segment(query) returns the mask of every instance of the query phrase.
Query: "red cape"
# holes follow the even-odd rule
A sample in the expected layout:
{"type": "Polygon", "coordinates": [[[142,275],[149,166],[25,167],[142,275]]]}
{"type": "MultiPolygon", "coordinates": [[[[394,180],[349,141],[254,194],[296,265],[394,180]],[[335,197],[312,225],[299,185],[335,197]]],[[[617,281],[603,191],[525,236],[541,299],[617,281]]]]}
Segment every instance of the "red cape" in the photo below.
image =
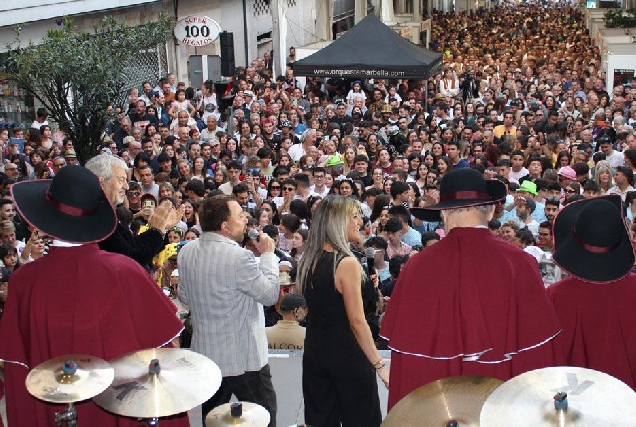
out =
{"type": "Polygon", "coordinates": [[[455,228],[441,241],[411,258],[402,270],[383,320],[380,334],[389,340],[389,346],[393,350],[391,366],[391,384],[389,394],[389,408],[413,390],[432,381],[454,375],[485,375],[505,380],[532,369],[553,365],[552,347],[543,345],[556,335],[561,328],[550,302],[546,296],[536,261],[528,254],[493,235],[486,228],[455,228]]]}
{"type": "MultiPolygon", "coordinates": [[[[124,256],[99,250],[96,243],[77,247],[53,247],[45,257],[17,269],[10,280],[10,289],[5,311],[0,324],[0,359],[5,360],[5,374],[8,422],[10,426],[55,426],[54,414],[64,410],[67,405],[55,405],[41,401],[31,396],[25,388],[25,379],[30,369],[51,358],[69,354],[88,354],[108,360],[136,350],[163,346],[180,332],[182,326],[175,314],[177,309],[153,282],[147,272],[134,261],[124,256]]],[[[94,425],[102,427],[139,426],[138,421],[109,414],[89,400],[76,405],[79,425],[94,425]]],[[[181,415],[168,421],[161,420],[161,426],[189,426],[187,416],[181,415]]]]}
{"type": "Polygon", "coordinates": [[[559,364],[588,368],[601,371],[620,379],[636,391],[636,317],[634,313],[636,305],[636,274],[631,273],[623,279],[607,283],[590,283],[574,277],[569,278],[551,285],[546,292],[553,303],[564,330],[554,341],[557,360],[559,364]]]}

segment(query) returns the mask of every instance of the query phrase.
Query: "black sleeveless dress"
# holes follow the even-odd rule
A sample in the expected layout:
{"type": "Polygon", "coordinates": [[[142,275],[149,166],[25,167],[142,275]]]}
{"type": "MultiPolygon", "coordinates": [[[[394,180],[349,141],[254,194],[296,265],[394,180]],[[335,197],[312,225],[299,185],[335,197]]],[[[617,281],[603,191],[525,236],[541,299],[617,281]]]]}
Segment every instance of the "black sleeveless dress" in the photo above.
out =
{"type": "Polygon", "coordinates": [[[303,360],[303,376],[302,381],[305,406],[305,422],[309,425],[325,427],[337,426],[352,427],[370,427],[379,426],[382,420],[375,371],[357,342],[351,329],[345,308],[343,297],[336,288],[332,266],[335,253],[323,251],[314,271],[307,276],[304,294],[309,309],[303,360]]]}

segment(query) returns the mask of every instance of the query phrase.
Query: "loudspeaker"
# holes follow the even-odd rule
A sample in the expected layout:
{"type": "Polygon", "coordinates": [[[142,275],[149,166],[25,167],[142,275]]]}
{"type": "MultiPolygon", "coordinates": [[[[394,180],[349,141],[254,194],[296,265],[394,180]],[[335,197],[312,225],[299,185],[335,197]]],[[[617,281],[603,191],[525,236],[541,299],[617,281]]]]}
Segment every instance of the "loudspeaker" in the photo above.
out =
{"type": "Polygon", "coordinates": [[[234,43],[233,38],[233,33],[224,31],[219,34],[220,41],[221,57],[221,72],[222,76],[233,76],[235,71],[234,43]]]}

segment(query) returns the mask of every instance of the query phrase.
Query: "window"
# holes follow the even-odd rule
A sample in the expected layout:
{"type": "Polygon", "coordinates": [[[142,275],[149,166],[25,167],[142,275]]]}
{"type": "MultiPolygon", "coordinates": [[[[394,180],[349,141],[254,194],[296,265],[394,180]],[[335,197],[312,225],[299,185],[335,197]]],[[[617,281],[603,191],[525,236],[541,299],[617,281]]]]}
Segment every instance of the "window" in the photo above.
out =
{"type": "Polygon", "coordinates": [[[393,2],[394,14],[399,15],[413,14],[413,1],[420,1],[418,0],[393,0],[393,2]]]}

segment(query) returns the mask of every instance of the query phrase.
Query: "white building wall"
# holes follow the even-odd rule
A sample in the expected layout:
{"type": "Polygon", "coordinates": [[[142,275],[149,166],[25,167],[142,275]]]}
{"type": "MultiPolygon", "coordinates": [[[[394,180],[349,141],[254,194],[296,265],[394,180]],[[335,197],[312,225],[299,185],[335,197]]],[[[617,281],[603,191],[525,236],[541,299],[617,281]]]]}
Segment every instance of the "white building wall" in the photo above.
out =
{"type": "MultiPolygon", "coordinates": [[[[132,26],[143,24],[155,20],[157,15],[162,12],[172,15],[172,1],[166,1],[147,3],[129,7],[97,11],[75,15],[70,15],[75,25],[82,29],[89,31],[106,15],[112,15],[118,20],[123,21],[132,26]]],[[[12,43],[16,40],[16,27],[20,27],[20,44],[24,46],[31,42],[38,45],[48,30],[59,27],[63,14],[56,15],[49,12],[50,18],[32,21],[33,16],[42,15],[34,9],[23,10],[25,22],[8,24],[0,11],[0,52],[5,52],[7,44],[12,43]]],[[[61,11],[67,10],[62,7],[61,11]]]]}
{"type": "Polygon", "coordinates": [[[154,3],[158,0],[110,0],[106,1],[100,0],[4,0],[0,5],[0,26],[11,26],[28,22],[34,22],[52,19],[67,15],[69,16],[100,11],[113,10],[132,7],[148,3],[154,3]]]}
{"type": "MultiPolygon", "coordinates": [[[[6,45],[15,40],[15,26],[19,25],[21,29],[21,40],[24,45],[30,41],[36,44],[40,42],[48,29],[55,28],[60,25],[62,16],[70,15],[78,27],[88,30],[106,14],[110,14],[132,26],[142,24],[156,19],[157,14],[161,12],[175,16],[174,4],[173,0],[110,0],[96,3],[86,0],[9,0],[0,4],[0,52],[6,51],[6,45]],[[4,17],[12,17],[10,21],[4,17]]],[[[177,21],[191,15],[206,15],[220,24],[221,30],[233,33],[235,61],[236,66],[245,66],[267,49],[271,49],[271,44],[262,45],[259,52],[257,41],[257,37],[272,31],[272,13],[255,14],[256,6],[263,3],[258,0],[245,0],[245,15],[243,9],[243,0],[179,0],[175,18],[177,21]],[[247,40],[244,30],[247,26],[247,40]]],[[[286,46],[301,46],[318,41],[317,35],[316,7],[321,7],[321,1],[299,0],[279,0],[287,6],[287,29],[286,46]]],[[[191,55],[220,55],[220,44],[218,40],[207,46],[200,47],[182,46],[172,38],[167,42],[167,48],[170,71],[174,72],[180,81],[188,81],[187,63],[191,55]]]]}

